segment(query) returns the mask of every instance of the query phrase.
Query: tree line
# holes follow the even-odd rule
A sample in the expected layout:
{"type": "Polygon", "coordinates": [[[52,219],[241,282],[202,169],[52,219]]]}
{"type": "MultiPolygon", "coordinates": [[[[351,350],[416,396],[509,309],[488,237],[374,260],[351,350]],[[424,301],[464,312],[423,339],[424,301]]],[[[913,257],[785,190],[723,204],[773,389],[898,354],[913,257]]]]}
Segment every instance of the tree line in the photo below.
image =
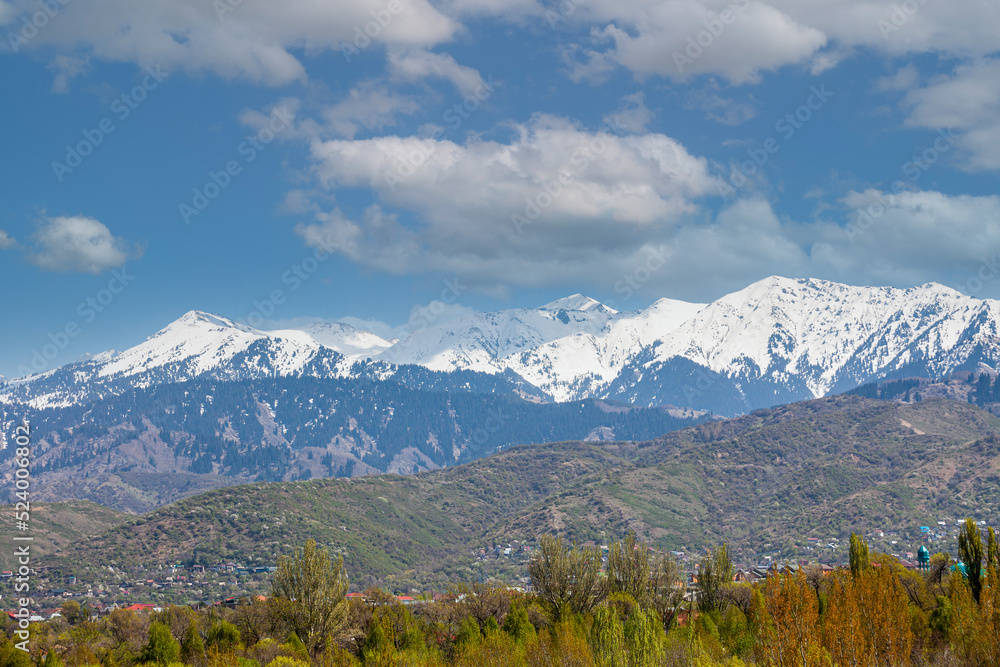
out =
{"type": "Polygon", "coordinates": [[[690,588],[676,559],[654,552],[632,534],[603,551],[545,535],[528,567],[532,592],[520,592],[494,581],[457,586],[443,599],[404,606],[396,596],[375,588],[348,599],[349,581],[342,561],[311,541],[290,555],[281,556],[268,598],[246,600],[232,608],[217,605],[199,609],[175,606],[151,613],[121,610],[93,619],[74,602],[66,603],[61,617],[31,625],[30,654],[17,650],[10,641],[11,624],[0,647],[0,667],[49,667],[162,665],[172,667],[405,667],[614,667],[774,665],[796,667],[943,665],[970,666],[1000,665],[1000,554],[993,529],[984,535],[970,519],[963,525],[958,544],[960,563],[941,553],[933,557],[925,571],[908,570],[887,554],[870,554],[864,539],[852,534],[849,566],[829,572],[805,568],[776,569],[760,584],[736,583],[728,549],[724,544],[703,555],[690,588]]]}

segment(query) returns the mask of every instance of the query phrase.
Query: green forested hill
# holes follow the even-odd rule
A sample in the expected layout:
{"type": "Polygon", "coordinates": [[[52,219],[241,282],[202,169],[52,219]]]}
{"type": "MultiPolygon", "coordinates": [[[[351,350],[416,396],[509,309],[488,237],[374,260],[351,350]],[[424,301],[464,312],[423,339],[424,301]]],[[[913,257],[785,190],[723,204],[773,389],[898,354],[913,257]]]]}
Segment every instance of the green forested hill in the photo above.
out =
{"type": "Polygon", "coordinates": [[[101,562],[125,565],[234,560],[263,565],[311,537],[344,554],[355,581],[375,581],[394,574],[428,582],[467,576],[472,549],[494,541],[533,540],[543,532],[558,532],[580,541],[604,541],[632,530],[661,547],[695,549],[727,540],[737,551],[778,550],[808,536],[839,537],[880,526],[911,530],[941,516],[973,516],[996,523],[1000,503],[1000,419],[962,402],[931,400],[908,406],[847,395],[762,410],[734,420],[705,424],[642,443],[563,443],[518,447],[463,466],[414,476],[385,476],[229,487],[185,499],[105,532],[99,538],[64,551],[59,565],[83,570],[101,562]]]}

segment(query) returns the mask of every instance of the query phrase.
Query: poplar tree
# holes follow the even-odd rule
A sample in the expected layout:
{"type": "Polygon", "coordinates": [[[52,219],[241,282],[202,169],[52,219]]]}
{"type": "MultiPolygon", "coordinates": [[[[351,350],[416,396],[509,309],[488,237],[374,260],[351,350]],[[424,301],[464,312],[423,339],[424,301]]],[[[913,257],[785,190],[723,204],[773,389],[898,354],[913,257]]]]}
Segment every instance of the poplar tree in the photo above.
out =
{"type": "Polygon", "coordinates": [[[971,518],[967,518],[959,534],[959,550],[960,556],[966,567],[971,591],[974,599],[978,605],[983,582],[981,578],[982,569],[983,549],[981,532],[971,518]]]}
{"type": "Polygon", "coordinates": [[[852,532],[850,539],[850,546],[849,559],[851,572],[855,579],[870,567],[870,558],[868,545],[862,537],[852,532]]]}

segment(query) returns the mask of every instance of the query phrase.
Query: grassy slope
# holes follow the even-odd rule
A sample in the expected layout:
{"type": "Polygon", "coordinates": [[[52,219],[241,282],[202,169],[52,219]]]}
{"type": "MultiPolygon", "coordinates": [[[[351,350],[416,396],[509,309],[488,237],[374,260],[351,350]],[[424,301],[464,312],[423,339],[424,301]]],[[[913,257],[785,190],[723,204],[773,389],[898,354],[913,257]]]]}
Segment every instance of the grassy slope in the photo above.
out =
{"type": "Polygon", "coordinates": [[[310,537],[345,553],[350,571],[378,580],[397,574],[433,582],[466,570],[470,549],[490,540],[533,539],[543,532],[557,531],[575,539],[600,541],[632,531],[667,548],[693,549],[727,540],[739,550],[777,549],[805,536],[831,537],[884,524],[904,526],[945,515],[990,517],[1000,509],[1000,439],[1000,420],[966,404],[935,400],[907,406],[842,395],[778,408],[676,432],[647,443],[564,443],[519,447],[464,466],[415,477],[388,476],[232,487],[186,499],[113,529],[68,555],[63,562],[77,566],[115,561],[119,564],[230,559],[267,564],[310,537]]]}
{"type": "Polygon", "coordinates": [[[14,535],[34,537],[30,546],[34,557],[47,556],[67,547],[75,549],[91,536],[101,533],[128,520],[130,515],[87,501],[67,501],[55,503],[31,503],[30,531],[22,532],[15,529],[14,506],[6,505],[0,507],[0,543],[8,546],[0,551],[0,569],[9,570],[14,566],[14,535]]]}

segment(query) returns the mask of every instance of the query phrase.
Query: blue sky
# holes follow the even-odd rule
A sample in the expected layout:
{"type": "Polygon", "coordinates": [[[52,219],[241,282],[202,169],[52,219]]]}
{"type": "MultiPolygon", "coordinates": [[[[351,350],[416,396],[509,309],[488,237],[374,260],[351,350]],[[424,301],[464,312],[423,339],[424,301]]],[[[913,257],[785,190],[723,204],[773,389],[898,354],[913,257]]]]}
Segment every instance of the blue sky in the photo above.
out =
{"type": "Polygon", "coordinates": [[[412,312],[459,285],[445,313],[537,305],[578,291],[632,310],[662,297],[708,301],[771,274],[907,287],[935,280],[978,297],[1000,298],[1000,278],[992,269],[1000,242],[1000,30],[1000,9],[990,3],[852,0],[641,1],[351,0],[265,2],[261,0],[45,0],[0,0],[4,157],[0,169],[0,269],[8,318],[0,334],[0,374],[11,376],[136,343],[192,308],[271,326],[310,319],[358,318],[380,333],[403,331],[412,312]],[[647,274],[650,257],[664,258],[663,266],[647,274]],[[640,276],[634,296],[621,285],[640,276]]]}

